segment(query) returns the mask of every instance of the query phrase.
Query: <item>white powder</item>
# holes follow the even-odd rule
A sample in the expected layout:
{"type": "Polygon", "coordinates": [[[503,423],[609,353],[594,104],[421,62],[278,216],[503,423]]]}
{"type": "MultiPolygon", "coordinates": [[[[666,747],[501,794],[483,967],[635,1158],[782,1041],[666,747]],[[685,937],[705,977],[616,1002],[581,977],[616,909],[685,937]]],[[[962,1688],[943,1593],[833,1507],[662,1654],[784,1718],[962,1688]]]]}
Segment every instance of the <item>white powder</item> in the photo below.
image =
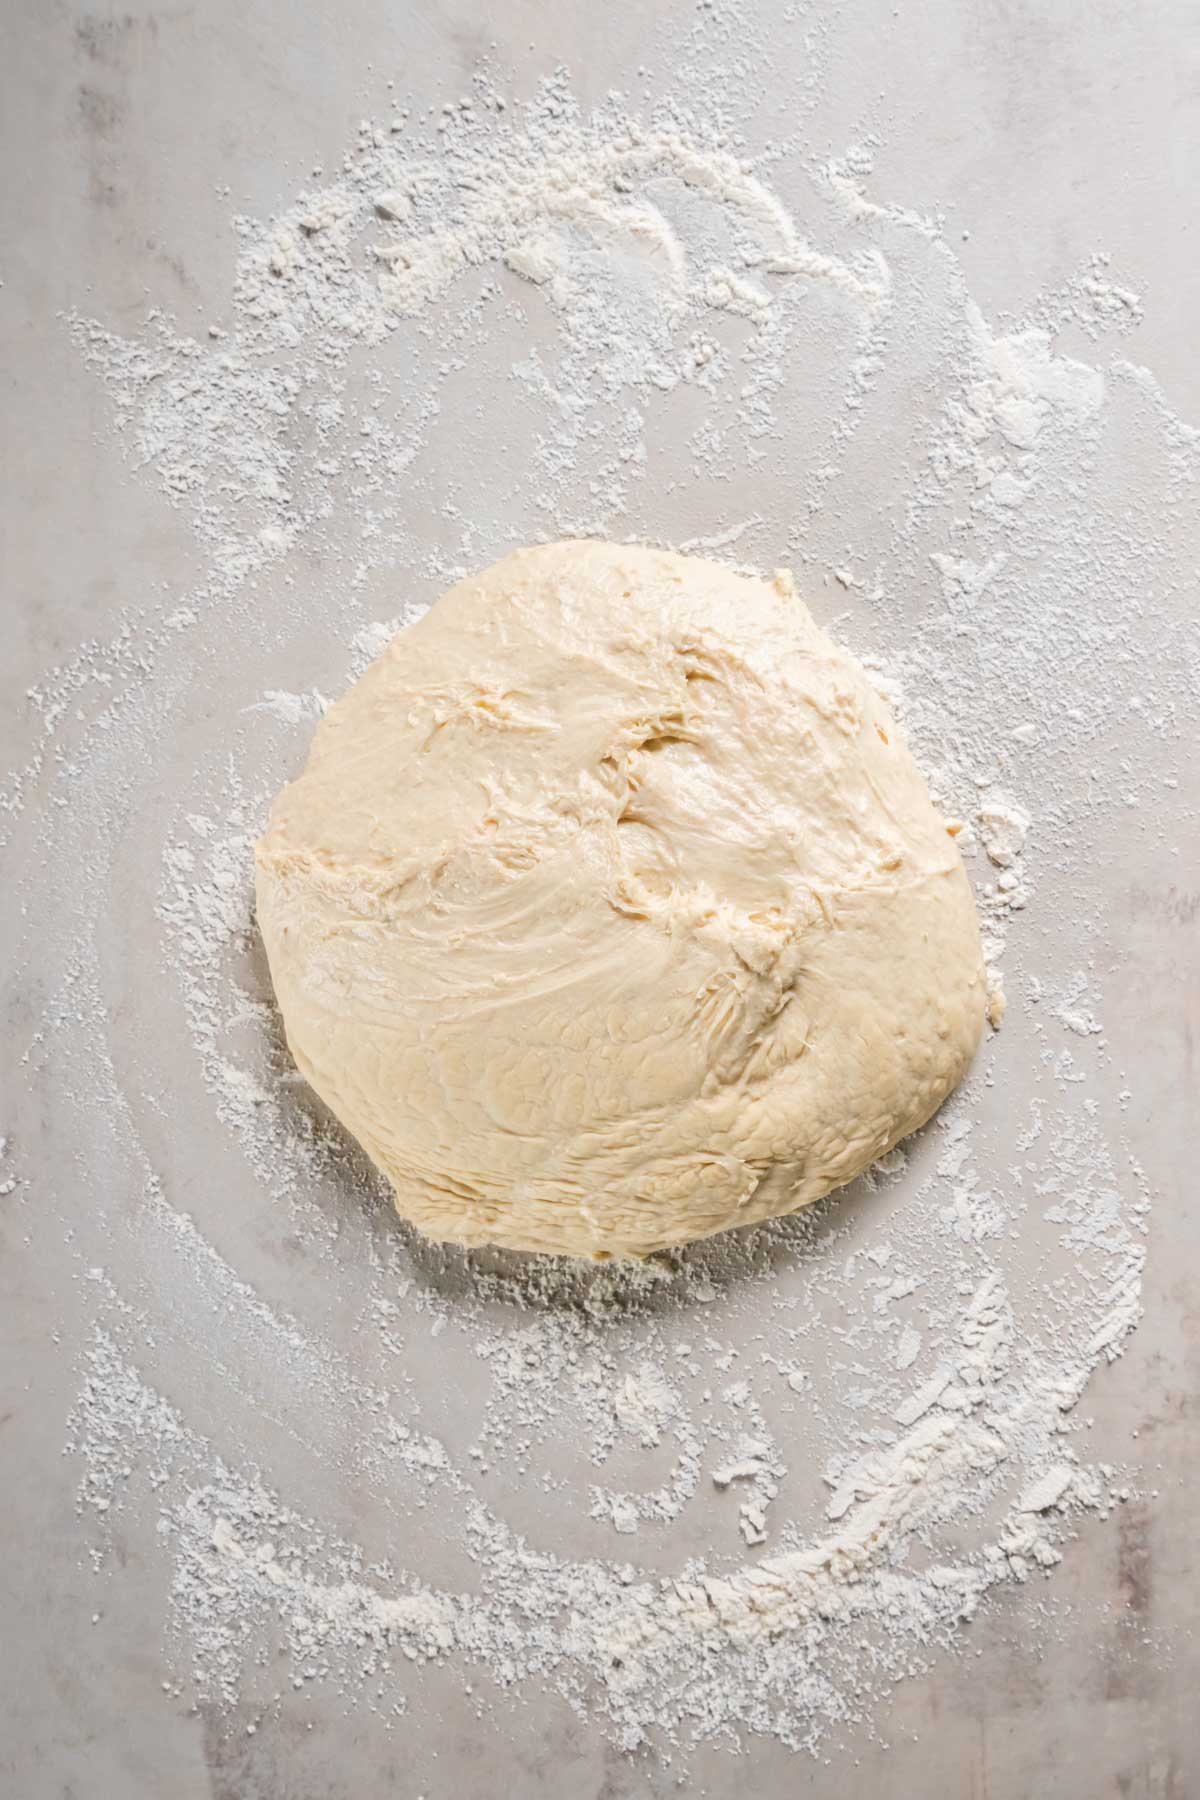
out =
{"type": "Polygon", "coordinates": [[[1001,794],[993,791],[985,795],[976,813],[979,834],[988,856],[993,863],[1002,868],[1008,868],[1016,862],[1024,847],[1030,824],[1029,816],[1022,808],[1001,794]]]}
{"type": "Polygon", "coordinates": [[[664,1425],[678,1409],[678,1396],[660,1370],[649,1363],[634,1373],[627,1375],[621,1383],[614,1398],[613,1408],[618,1423],[647,1447],[658,1445],[664,1425]]]}
{"type": "Polygon", "coordinates": [[[279,690],[267,690],[254,710],[267,710],[288,724],[295,725],[307,720],[319,719],[327,709],[328,701],[315,690],[305,694],[297,694],[279,690]]]}
{"type": "MultiPolygon", "coordinates": [[[[336,176],[264,221],[241,218],[232,314],[202,343],[153,313],[135,339],[75,317],[73,337],[108,389],[121,443],[195,526],[207,569],[193,594],[161,596],[37,684],[40,738],[4,800],[20,842],[24,915],[54,937],[61,972],[29,1052],[34,1076],[49,1056],[78,1113],[81,1156],[120,1170],[84,1207],[46,1200],[66,1266],[84,1268],[94,1325],[67,1439],[80,1465],[81,1545],[109,1572],[112,1522],[157,1533],[171,1572],[163,1619],[179,1686],[232,1706],[281,1655],[280,1706],[319,1683],[389,1719],[403,1715],[416,1662],[431,1682],[491,1677],[481,1708],[549,1686],[629,1747],[770,1732],[788,1745],[830,1749],[882,1716],[895,1683],[962,1645],[962,1627],[998,1584],[1052,1571],[1085,1517],[1112,1504],[1112,1469],[1093,1460],[1077,1404],[1097,1366],[1121,1354],[1139,1315],[1145,1183],[1102,1126],[1108,1081],[1091,958],[1098,922],[1071,911],[1095,844],[1132,799],[1167,830],[1176,791],[1138,772],[1175,769],[1196,710],[1183,631],[1138,639],[1145,584],[1184,581],[1200,439],[1172,417],[1150,376],[1106,349],[1142,308],[1101,259],[995,332],[927,215],[871,200],[872,145],[803,168],[792,144],[752,166],[739,135],[753,108],[715,48],[729,23],[707,19],[663,54],[687,101],[635,119],[614,99],[584,118],[560,75],[518,116],[486,80],[427,136],[365,124],[336,176]],[[519,541],[585,531],[662,540],[794,568],[819,617],[864,655],[894,699],[976,880],[998,1022],[1004,962],[1028,1032],[1002,1035],[937,1123],[849,1190],[805,1214],[635,1268],[584,1269],[430,1249],[391,1221],[379,1183],[306,1095],[285,1053],[252,927],[251,845],[268,795],[293,768],[323,706],[445,582],[519,541]],[[104,883],[131,866],[156,888],[163,957],[153,1004],[146,1002],[147,917],[108,919],[104,883]],[[1135,417],[1157,508],[1133,512],[1106,434],[1135,417]],[[1054,334],[1069,322],[1097,347],[1097,367],[1058,354],[1054,334]],[[112,1006],[112,960],[138,973],[112,1006]],[[752,511],[730,471],[753,472],[752,511]]],[[[1053,1630],[1053,1586],[1030,1629],[1053,1630]]]]}

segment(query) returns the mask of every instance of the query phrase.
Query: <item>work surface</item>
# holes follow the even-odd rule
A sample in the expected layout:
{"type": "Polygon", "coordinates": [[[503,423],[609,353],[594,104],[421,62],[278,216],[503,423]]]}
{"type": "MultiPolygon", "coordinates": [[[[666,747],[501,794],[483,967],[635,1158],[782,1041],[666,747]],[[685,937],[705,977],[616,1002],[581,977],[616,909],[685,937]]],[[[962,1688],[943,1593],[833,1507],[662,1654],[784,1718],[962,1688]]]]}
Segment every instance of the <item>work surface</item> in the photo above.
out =
{"type": "Polygon", "coordinates": [[[9,21],[3,104],[5,709],[0,1788],[21,1800],[615,1799],[632,1794],[1184,1798],[1200,1792],[1195,1495],[1200,1484],[1200,1223],[1194,1169],[1200,885],[1194,817],[1200,264],[1193,238],[1200,45],[1188,6],[25,5],[9,21]],[[959,816],[1008,1017],[941,1124],[811,1223],[700,1251],[660,1271],[549,1276],[428,1249],[397,1228],[370,1173],[289,1074],[250,915],[250,846],[270,793],[297,768],[314,718],[386,639],[459,571],[519,542],[579,532],[792,567],[819,620],[901,687],[904,716],[948,814],[959,816]],[[821,1597],[799,1600],[794,1565],[773,1564],[780,1628],[757,1636],[754,1575],[785,1552],[814,1558],[821,1597]],[[424,262],[404,248],[405,219],[445,223],[424,262]]]}

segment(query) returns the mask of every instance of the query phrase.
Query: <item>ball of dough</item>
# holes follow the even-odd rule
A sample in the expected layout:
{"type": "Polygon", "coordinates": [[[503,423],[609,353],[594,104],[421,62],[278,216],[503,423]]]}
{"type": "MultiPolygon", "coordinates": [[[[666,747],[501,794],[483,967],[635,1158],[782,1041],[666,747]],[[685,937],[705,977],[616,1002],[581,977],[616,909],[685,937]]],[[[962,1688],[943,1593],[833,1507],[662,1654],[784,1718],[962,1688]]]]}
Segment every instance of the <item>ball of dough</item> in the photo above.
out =
{"type": "Polygon", "coordinates": [[[662,551],[579,540],[519,551],[453,588],[393,642],[318,725],[305,772],[277,798],[257,853],[257,910],[290,1047],[303,1074],[394,1185],[398,1211],[435,1239],[591,1257],[639,1255],[800,1208],[854,1176],[928,1118],[963,1075],[981,1034],[986,989],[973,898],[959,855],[888,708],[859,665],[817,628],[786,573],[770,581],[662,551]]]}

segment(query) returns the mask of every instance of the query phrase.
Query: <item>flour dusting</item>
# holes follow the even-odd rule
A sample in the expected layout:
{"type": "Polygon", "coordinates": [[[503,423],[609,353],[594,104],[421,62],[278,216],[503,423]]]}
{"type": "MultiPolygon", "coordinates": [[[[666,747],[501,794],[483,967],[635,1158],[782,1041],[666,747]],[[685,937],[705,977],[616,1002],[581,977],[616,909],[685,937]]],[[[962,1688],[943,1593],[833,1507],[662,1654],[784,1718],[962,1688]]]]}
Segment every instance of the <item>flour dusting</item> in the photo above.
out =
{"type": "MultiPolygon", "coordinates": [[[[731,70],[728,27],[703,14],[661,58],[679,72],[679,100],[650,109],[612,95],[589,113],[562,71],[518,107],[488,70],[424,127],[396,109],[360,127],[341,164],[263,219],[238,216],[231,312],[198,337],[157,311],[130,337],[80,313],[66,322],[88,371],[104,384],[131,480],[151,482],[193,525],[204,572],[192,592],[148,598],[110,645],[85,644],[33,690],[39,736],[3,798],[25,922],[52,920],[63,976],[42,1007],[26,1070],[72,1096],[81,1161],[114,1171],[103,1192],[47,1194],[45,1214],[92,1310],[65,1447],[78,1462],[80,1549],[113,1581],[117,1520],[156,1533],[171,1690],[219,1707],[272,1709],[324,1686],[391,1721],[446,1682],[497,1717],[544,1688],[630,1749],[772,1737],[825,1755],[882,1726],[895,1685],[965,1647],[972,1618],[1002,1584],[1038,1584],[1029,1636],[1055,1631],[1054,1568],[1132,1489],[1079,1403],[1138,1321],[1150,1194],[1119,1133],[1128,1073],[1112,1068],[1102,1017],[1103,925],[1083,900],[1094,846],[1133,817],[1170,836],[1197,706],[1190,627],[1142,633],[1142,610],[1185,580],[1200,437],[1173,417],[1150,375],[1114,348],[1142,319],[1142,301],[1101,254],[1020,320],[988,321],[936,219],[872,197],[873,142],[814,157],[802,138],[753,149],[753,90],[731,70]],[[286,1053],[254,926],[251,843],[329,700],[454,577],[524,543],[577,533],[662,542],[766,569],[790,565],[818,621],[860,654],[898,713],[968,862],[984,925],[995,1035],[966,1085],[919,1136],[809,1212],[630,1267],[588,1268],[428,1246],[394,1221],[380,1181],[304,1088],[286,1053]],[[1141,434],[1140,506],[1113,443],[1115,418],[1141,434]],[[142,872],[129,918],[109,918],[103,898],[116,869],[142,872]]],[[[17,1135],[0,1168],[8,1195],[23,1180],[17,1135]]]]}

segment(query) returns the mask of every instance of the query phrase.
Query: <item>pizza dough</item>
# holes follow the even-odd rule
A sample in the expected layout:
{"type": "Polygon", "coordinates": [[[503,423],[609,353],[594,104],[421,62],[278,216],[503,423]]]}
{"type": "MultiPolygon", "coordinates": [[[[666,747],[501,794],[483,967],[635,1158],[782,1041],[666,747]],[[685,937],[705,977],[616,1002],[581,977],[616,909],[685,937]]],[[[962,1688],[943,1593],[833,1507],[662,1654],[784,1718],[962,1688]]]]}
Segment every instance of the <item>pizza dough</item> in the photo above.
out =
{"type": "Polygon", "coordinates": [[[927,1119],[963,1075],[981,1035],[986,993],[976,915],[962,861],[888,708],[857,663],[819,631],[785,573],[768,581],[658,550],[579,541],[523,550],[456,586],[395,640],[318,726],[305,772],[278,797],[257,852],[258,915],[291,1049],[303,1074],[394,1185],[398,1210],[432,1238],[592,1257],[638,1255],[799,1208],[852,1177],[927,1119]]]}

